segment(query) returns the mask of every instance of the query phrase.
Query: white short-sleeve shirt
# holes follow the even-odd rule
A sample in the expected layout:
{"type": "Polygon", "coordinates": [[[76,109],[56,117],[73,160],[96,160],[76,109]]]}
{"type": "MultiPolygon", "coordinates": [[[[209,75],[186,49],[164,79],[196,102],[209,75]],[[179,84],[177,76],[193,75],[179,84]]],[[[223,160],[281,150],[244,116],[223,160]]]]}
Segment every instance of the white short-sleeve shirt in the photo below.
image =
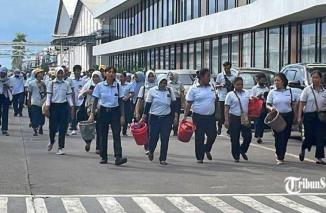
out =
{"type": "Polygon", "coordinates": [[[259,96],[264,95],[267,91],[267,93],[269,92],[269,88],[267,87],[261,87],[261,86],[257,84],[258,85],[255,85],[252,89],[252,96],[256,97],[259,96]]]}
{"type": "Polygon", "coordinates": [[[215,104],[216,96],[215,89],[211,86],[199,86],[199,84],[198,84],[191,86],[186,96],[186,100],[189,102],[192,102],[192,111],[195,113],[202,115],[210,115],[214,114],[215,110],[215,104]]]}
{"type": "MultiPolygon", "coordinates": [[[[221,85],[225,85],[225,76],[226,76],[228,80],[229,80],[232,84],[235,79],[237,77],[231,73],[231,74],[232,75],[228,76],[223,72],[221,73],[219,73],[216,78],[216,84],[221,85]]],[[[223,87],[217,89],[218,93],[219,101],[225,101],[225,100],[227,93],[227,88],[223,87]]]]}
{"type": "Polygon", "coordinates": [[[103,82],[98,83],[95,88],[92,95],[94,97],[99,99],[99,104],[104,107],[111,108],[118,107],[119,105],[119,98],[121,98],[123,97],[123,93],[121,89],[119,88],[118,90],[118,83],[115,81],[112,86],[108,85],[107,81],[103,81],[103,82]]]}
{"type": "Polygon", "coordinates": [[[78,79],[71,79],[71,82],[75,97],[75,105],[77,106],[81,106],[83,102],[83,99],[79,99],[78,96],[81,90],[85,84],[86,82],[81,77],[80,79],[76,80],[78,79]]]}
{"type": "Polygon", "coordinates": [[[125,97],[129,95],[130,93],[134,93],[134,88],[131,83],[127,83],[127,81],[123,86],[120,82],[120,87],[124,96],[125,97]]]}
{"type": "Polygon", "coordinates": [[[32,93],[31,94],[31,104],[34,105],[38,106],[42,106],[45,101],[46,95],[46,86],[44,82],[43,81],[39,82],[37,81],[39,80],[34,80],[30,82],[28,86],[28,92],[32,93]]]}
{"type": "Polygon", "coordinates": [[[169,115],[171,112],[171,105],[172,101],[176,101],[176,98],[172,89],[171,88],[167,88],[165,91],[159,90],[158,86],[155,86],[148,91],[148,96],[147,94],[146,102],[151,103],[150,114],[156,115],[159,116],[169,115]]]}
{"type": "Polygon", "coordinates": [[[63,81],[52,80],[48,85],[47,92],[48,95],[52,96],[51,103],[64,103],[68,101],[67,98],[67,96],[72,94],[71,86],[70,86],[69,82],[63,80],[63,81]]]}
{"type": "Polygon", "coordinates": [[[280,90],[274,89],[269,92],[266,103],[271,105],[277,109],[280,113],[288,113],[292,111],[292,103],[297,101],[299,99],[296,94],[292,90],[292,100],[291,97],[291,89],[284,89],[280,90]]]}
{"type": "Polygon", "coordinates": [[[23,77],[19,76],[20,77],[13,76],[11,77],[10,78],[10,82],[12,90],[12,94],[15,95],[21,93],[25,92],[24,91],[25,85],[23,77]]]}
{"type": "Polygon", "coordinates": [[[248,91],[244,90],[241,92],[236,92],[236,94],[235,95],[235,91],[231,92],[228,93],[225,100],[225,105],[230,106],[229,113],[236,116],[241,116],[241,109],[239,100],[240,98],[242,108],[244,113],[248,113],[248,108],[250,95],[248,91]],[[238,95],[239,99],[237,98],[238,95]],[[237,96],[236,95],[237,93],[237,96]]]}
{"type": "Polygon", "coordinates": [[[304,112],[316,112],[317,110],[316,103],[312,90],[313,88],[315,94],[318,106],[319,111],[326,111],[326,91],[323,87],[322,89],[318,91],[315,88],[314,90],[312,85],[305,88],[304,89],[301,95],[300,100],[300,101],[305,103],[304,112]]]}

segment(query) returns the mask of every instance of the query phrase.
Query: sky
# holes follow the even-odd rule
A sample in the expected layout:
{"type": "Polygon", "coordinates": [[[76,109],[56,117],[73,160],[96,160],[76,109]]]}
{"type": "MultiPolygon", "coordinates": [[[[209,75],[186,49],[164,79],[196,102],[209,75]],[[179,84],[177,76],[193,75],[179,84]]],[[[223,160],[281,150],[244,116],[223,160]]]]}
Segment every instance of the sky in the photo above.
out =
{"type": "MultiPolygon", "coordinates": [[[[59,4],[59,0],[0,0],[0,41],[12,41],[18,31],[27,34],[27,41],[46,42],[50,42],[51,40],[55,25],[57,12],[59,4]]],[[[4,58],[0,57],[0,64],[3,66],[11,67],[11,58],[4,58]]],[[[7,49],[12,47],[6,47],[7,49]]]]}

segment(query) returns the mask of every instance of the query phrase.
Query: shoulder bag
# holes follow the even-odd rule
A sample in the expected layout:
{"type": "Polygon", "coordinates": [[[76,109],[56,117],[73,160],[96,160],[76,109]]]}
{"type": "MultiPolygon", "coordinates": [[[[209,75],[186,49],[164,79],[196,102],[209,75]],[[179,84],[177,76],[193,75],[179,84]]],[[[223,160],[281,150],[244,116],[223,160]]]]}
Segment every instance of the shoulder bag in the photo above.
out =
{"type": "Polygon", "coordinates": [[[318,104],[315,93],[314,92],[312,86],[311,88],[314,98],[317,111],[318,118],[321,122],[326,123],[326,111],[320,111],[318,105],[318,104]]]}
{"type": "Polygon", "coordinates": [[[240,98],[239,97],[236,93],[236,91],[234,91],[234,93],[236,96],[238,100],[240,105],[241,115],[241,125],[248,127],[252,126],[251,125],[249,118],[248,119],[248,114],[243,111],[243,109],[240,98]]]}

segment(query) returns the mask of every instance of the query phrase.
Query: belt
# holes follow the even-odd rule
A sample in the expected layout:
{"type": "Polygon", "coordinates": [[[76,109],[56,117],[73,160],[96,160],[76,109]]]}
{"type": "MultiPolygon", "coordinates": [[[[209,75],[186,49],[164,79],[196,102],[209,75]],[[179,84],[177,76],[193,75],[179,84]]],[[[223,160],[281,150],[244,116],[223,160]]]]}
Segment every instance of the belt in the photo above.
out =
{"type": "Polygon", "coordinates": [[[101,106],[101,110],[103,110],[107,112],[111,112],[114,111],[119,110],[119,106],[117,107],[107,107],[101,106]]]}
{"type": "Polygon", "coordinates": [[[167,117],[171,115],[170,114],[166,115],[158,115],[150,114],[151,117],[156,117],[154,118],[162,119],[167,117]]]}

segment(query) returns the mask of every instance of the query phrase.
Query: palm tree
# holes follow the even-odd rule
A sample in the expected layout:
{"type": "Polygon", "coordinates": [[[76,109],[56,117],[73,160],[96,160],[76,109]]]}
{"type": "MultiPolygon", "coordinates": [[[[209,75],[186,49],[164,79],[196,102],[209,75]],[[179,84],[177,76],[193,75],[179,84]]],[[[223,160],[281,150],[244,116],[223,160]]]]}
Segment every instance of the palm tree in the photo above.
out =
{"type": "Polygon", "coordinates": [[[25,49],[26,35],[23,33],[16,33],[16,37],[14,38],[13,43],[14,43],[12,47],[12,67],[13,69],[17,68],[18,69],[22,69],[22,64],[24,57],[25,53],[25,49]]]}

